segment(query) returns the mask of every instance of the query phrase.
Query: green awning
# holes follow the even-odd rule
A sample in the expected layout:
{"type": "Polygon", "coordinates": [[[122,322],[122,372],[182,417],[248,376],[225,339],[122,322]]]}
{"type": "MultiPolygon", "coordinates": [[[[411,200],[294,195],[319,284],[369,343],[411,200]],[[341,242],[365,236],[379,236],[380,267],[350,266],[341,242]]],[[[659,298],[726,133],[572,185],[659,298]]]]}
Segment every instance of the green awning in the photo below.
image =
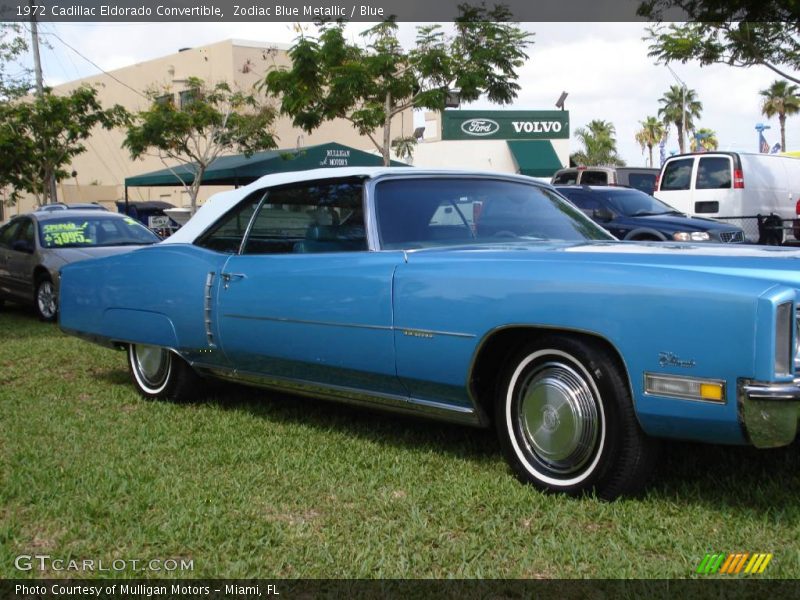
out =
{"type": "Polygon", "coordinates": [[[507,144],[518,167],[518,173],[535,177],[549,177],[563,167],[550,141],[546,140],[508,140],[507,144]]]}
{"type": "MultiPolygon", "coordinates": [[[[383,157],[336,143],[329,143],[296,149],[267,151],[255,153],[249,157],[242,155],[222,156],[215,160],[204,175],[202,185],[246,185],[267,174],[329,167],[366,166],[383,166],[383,157]]],[[[187,184],[191,184],[194,178],[189,167],[186,164],[125,178],[125,187],[150,186],[182,186],[181,180],[187,184]]],[[[409,166],[396,161],[392,161],[392,166],[409,166]]]]}

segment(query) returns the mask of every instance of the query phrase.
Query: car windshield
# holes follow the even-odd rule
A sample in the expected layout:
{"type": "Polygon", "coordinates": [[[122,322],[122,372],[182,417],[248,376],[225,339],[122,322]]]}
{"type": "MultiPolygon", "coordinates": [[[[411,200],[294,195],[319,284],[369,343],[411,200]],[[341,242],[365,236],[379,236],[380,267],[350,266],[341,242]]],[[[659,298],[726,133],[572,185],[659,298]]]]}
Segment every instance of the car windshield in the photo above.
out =
{"type": "Polygon", "coordinates": [[[96,247],[134,245],[148,245],[158,242],[159,238],[155,234],[133,219],[128,217],[115,218],[106,216],[100,217],[63,217],[44,220],[39,223],[39,233],[43,248],[96,247]]]}
{"type": "Polygon", "coordinates": [[[413,178],[382,181],[377,184],[375,195],[377,221],[382,247],[389,249],[402,249],[482,243],[547,240],[607,240],[613,238],[573,206],[547,188],[525,183],[501,180],[461,178],[413,178]]]}
{"type": "Polygon", "coordinates": [[[675,209],[652,196],[640,191],[631,189],[621,189],[617,190],[596,190],[596,193],[602,197],[610,206],[615,212],[627,216],[647,216],[669,214],[680,214],[675,209]]]}

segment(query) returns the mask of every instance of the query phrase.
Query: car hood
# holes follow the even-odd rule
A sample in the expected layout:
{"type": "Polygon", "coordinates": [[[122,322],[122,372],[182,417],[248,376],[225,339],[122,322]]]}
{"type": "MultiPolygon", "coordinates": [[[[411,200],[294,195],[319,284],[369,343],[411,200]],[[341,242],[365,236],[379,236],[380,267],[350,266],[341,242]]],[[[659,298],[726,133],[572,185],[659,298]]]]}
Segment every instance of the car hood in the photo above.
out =
{"type": "Polygon", "coordinates": [[[737,231],[739,228],[726,223],[703,218],[684,216],[669,214],[664,214],[660,215],[634,216],[619,217],[619,219],[633,225],[678,231],[692,230],[695,231],[737,231]]]}
{"type": "Polygon", "coordinates": [[[440,248],[431,248],[407,251],[407,262],[435,260],[458,260],[515,262],[520,261],[559,263],[580,263],[588,268],[601,268],[624,265],[652,269],[696,271],[757,279],[800,288],[800,249],[769,246],[714,244],[694,244],[671,242],[630,242],[603,241],[599,242],[519,242],[440,248]]]}

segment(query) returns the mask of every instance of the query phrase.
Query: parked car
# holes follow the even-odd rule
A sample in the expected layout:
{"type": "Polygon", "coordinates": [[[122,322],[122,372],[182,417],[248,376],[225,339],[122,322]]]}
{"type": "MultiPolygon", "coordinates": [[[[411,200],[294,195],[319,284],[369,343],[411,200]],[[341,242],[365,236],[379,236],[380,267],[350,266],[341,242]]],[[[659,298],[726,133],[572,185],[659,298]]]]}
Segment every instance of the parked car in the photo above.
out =
{"type": "Polygon", "coordinates": [[[608,166],[588,167],[583,166],[561,169],[554,174],[551,181],[552,185],[617,185],[631,187],[648,194],[653,193],[660,170],[656,168],[638,167],[618,167],[608,166]]]}
{"type": "Polygon", "coordinates": [[[58,202],[39,206],[36,210],[36,212],[46,212],[66,210],[109,210],[102,205],[96,202],[86,203],[69,203],[58,202]]]}
{"type": "Polygon", "coordinates": [[[657,459],[658,437],[770,448],[791,443],[796,437],[800,396],[797,311],[800,300],[800,250],[749,246],[721,249],[718,245],[619,242],[547,185],[520,176],[398,168],[342,168],[268,175],[245,187],[216,195],[181,229],[162,243],[130,253],[62,267],[61,326],[64,331],[126,352],[134,386],[145,398],[194,399],[203,393],[202,378],[218,378],[476,426],[494,426],[510,468],[522,480],[543,489],[574,494],[592,490],[607,499],[640,490],[657,459]]]}
{"type": "Polygon", "coordinates": [[[170,210],[174,209],[174,205],[164,201],[145,201],[125,202],[124,200],[116,202],[118,212],[125,214],[137,220],[162,238],[168,237],[181,226],[166,213],[170,210]]]}
{"type": "Polygon", "coordinates": [[[158,237],[132,219],[108,211],[107,210],[66,210],[40,211],[16,217],[0,229],[0,305],[5,301],[33,304],[40,318],[49,321],[56,320],[59,288],[59,268],[67,263],[125,252],[160,241],[158,237]]]}
{"type": "MultiPolygon", "coordinates": [[[[800,215],[800,159],[787,156],[716,151],[712,152],[679,155],[668,158],[663,166],[654,196],[688,214],[723,218],[742,227],[744,221],[727,218],[766,216],[773,214],[785,221],[793,220],[800,215]]],[[[778,243],[785,238],[781,235],[778,243]]],[[[799,229],[796,238],[800,239],[799,229]]]]}
{"type": "Polygon", "coordinates": [[[614,236],[621,240],[742,243],[746,240],[742,229],[728,224],[708,219],[690,217],[649,195],[634,189],[613,187],[567,186],[555,186],[556,190],[567,198],[588,216],[611,232],[614,236]]]}

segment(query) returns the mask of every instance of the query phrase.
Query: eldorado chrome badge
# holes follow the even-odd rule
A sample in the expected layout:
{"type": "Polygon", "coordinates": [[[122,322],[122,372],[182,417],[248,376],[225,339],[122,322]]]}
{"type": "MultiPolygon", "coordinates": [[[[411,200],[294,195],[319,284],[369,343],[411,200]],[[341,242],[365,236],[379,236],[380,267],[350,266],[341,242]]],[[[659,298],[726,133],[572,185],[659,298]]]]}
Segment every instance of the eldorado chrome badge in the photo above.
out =
{"type": "Polygon", "coordinates": [[[663,368],[668,366],[684,368],[692,368],[696,366],[696,361],[692,359],[686,360],[682,359],[672,352],[659,352],[658,358],[659,366],[663,368]]]}

